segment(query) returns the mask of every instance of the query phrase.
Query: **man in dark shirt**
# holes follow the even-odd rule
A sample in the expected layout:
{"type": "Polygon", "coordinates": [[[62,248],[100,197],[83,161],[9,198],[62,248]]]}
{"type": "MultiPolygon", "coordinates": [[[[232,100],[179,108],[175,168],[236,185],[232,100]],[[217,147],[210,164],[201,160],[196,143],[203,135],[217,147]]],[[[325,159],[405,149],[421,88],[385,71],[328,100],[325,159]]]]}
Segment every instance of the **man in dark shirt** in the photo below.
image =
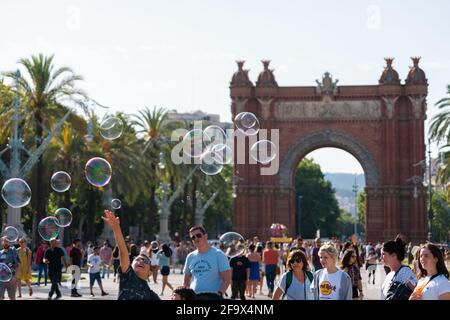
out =
{"type": "MultiPolygon", "coordinates": [[[[131,265],[126,272],[122,272],[121,268],[119,266],[119,280],[120,278],[118,300],[160,300],[159,296],[155,292],[150,289],[147,282],[141,278],[137,276],[131,265]]],[[[136,257],[134,263],[142,263],[150,265],[150,259],[146,256],[142,254],[136,257]]]]}
{"type": "Polygon", "coordinates": [[[120,262],[119,273],[119,279],[120,277],[118,300],[161,300],[155,292],[151,290],[147,282],[150,275],[150,267],[151,261],[147,255],[143,254],[138,255],[133,261],[130,261],[128,252],[125,241],[120,226],[119,218],[114,215],[111,211],[105,210],[102,219],[110,225],[114,233],[115,241],[119,249],[120,262]]]}
{"type": "Polygon", "coordinates": [[[242,252],[239,256],[233,257],[230,261],[230,266],[232,269],[232,286],[231,284],[232,294],[231,299],[236,299],[239,293],[240,300],[246,300],[245,296],[246,282],[249,277],[250,269],[250,262],[247,257],[245,257],[242,252]]]}
{"type": "Polygon", "coordinates": [[[64,252],[61,248],[57,246],[57,241],[55,239],[50,241],[50,247],[45,253],[44,257],[44,261],[48,266],[50,280],[51,278],[52,285],[50,290],[48,299],[51,300],[53,293],[57,293],[56,294],[55,300],[60,299],[62,295],[59,289],[58,284],[62,271],[62,267],[63,263],[67,270],[67,264],[65,258],[64,252]]]}
{"type": "Polygon", "coordinates": [[[16,273],[18,269],[20,261],[19,257],[16,250],[10,243],[6,237],[0,239],[3,244],[2,247],[4,247],[0,251],[0,262],[8,266],[11,271],[11,280],[4,282],[5,281],[0,282],[0,300],[4,299],[5,290],[7,292],[10,300],[15,300],[15,296],[17,285],[17,280],[16,273]]]}
{"type": "MultiPolygon", "coordinates": [[[[81,240],[79,239],[74,239],[72,248],[70,251],[70,264],[76,268],[80,269],[80,274],[81,272],[81,260],[82,256],[81,247],[81,240]]],[[[76,286],[79,279],[75,279],[75,276],[73,276],[74,278],[72,282],[71,297],[81,297],[82,295],[77,292],[76,286]]],[[[76,275],[77,273],[73,270],[71,275],[76,275]]]]}

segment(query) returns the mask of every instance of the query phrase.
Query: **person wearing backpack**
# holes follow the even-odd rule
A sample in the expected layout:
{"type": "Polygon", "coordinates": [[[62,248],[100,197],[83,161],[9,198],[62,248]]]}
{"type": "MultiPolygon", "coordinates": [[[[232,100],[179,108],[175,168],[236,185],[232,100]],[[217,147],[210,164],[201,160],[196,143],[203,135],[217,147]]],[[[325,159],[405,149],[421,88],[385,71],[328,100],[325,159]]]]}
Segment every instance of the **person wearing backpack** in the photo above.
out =
{"type": "Polygon", "coordinates": [[[313,280],[313,274],[308,269],[308,263],[305,254],[300,250],[294,250],[289,253],[287,260],[286,267],[288,271],[281,275],[280,280],[274,292],[272,299],[277,300],[281,298],[283,300],[314,300],[313,294],[310,288],[313,280]]]}
{"type": "Polygon", "coordinates": [[[386,276],[381,289],[381,300],[408,300],[415,287],[417,284],[417,278],[409,267],[402,265],[402,261],[404,260],[406,252],[405,247],[405,243],[398,235],[394,241],[388,241],[383,244],[382,251],[382,259],[387,267],[389,267],[390,271],[386,276]]]}

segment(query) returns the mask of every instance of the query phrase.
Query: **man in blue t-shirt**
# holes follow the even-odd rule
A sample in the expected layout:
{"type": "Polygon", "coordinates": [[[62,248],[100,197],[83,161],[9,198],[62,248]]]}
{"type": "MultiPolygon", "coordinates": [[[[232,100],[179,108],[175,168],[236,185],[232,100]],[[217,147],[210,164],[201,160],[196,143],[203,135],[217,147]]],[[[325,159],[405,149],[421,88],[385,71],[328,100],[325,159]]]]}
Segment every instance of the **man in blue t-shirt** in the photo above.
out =
{"type": "Polygon", "coordinates": [[[207,240],[207,234],[205,229],[201,226],[194,226],[189,231],[190,236],[197,249],[187,256],[184,268],[184,287],[188,288],[191,287],[197,294],[197,299],[202,300],[223,299],[223,295],[231,283],[231,271],[228,259],[223,252],[216,248],[210,246],[207,240]]]}

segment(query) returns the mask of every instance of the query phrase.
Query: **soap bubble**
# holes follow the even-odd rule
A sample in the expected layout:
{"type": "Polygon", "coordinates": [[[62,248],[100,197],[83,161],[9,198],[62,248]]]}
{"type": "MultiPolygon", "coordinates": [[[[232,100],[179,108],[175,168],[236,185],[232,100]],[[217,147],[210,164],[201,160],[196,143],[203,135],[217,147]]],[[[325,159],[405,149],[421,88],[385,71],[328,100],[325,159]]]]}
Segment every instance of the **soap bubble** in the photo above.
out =
{"type": "Polygon", "coordinates": [[[19,237],[19,232],[16,228],[12,226],[9,226],[5,228],[3,232],[3,236],[6,237],[7,240],[11,242],[16,242],[19,237]]]}
{"type": "Polygon", "coordinates": [[[102,137],[108,140],[114,140],[120,137],[123,131],[123,122],[120,118],[114,117],[109,117],[102,122],[100,126],[100,133],[102,137]]]}
{"type": "Polygon", "coordinates": [[[223,129],[220,127],[216,125],[211,125],[207,127],[206,127],[203,132],[205,136],[210,138],[206,142],[210,148],[214,147],[215,145],[222,144],[226,143],[226,135],[223,129]]]}
{"type": "Polygon", "coordinates": [[[20,208],[28,205],[31,199],[31,190],[27,183],[23,180],[18,178],[13,178],[6,181],[3,186],[1,191],[2,197],[8,205],[14,208],[20,208]]]}
{"type": "Polygon", "coordinates": [[[55,211],[55,218],[57,219],[56,224],[60,227],[66,227],[70,225],[72,221],[72,214],[70,210],[65,208],[60,208],[55,211]]]}
{"type": "Polygon", "coordinates": [[[159,247],[159,243],[156,241],[152,241],[151,244],[151,249],[154,250],[158,249],[159,247]]]}
{"type": "Polygon", "coordinates": [[[232,162],[233,156],[232,150],[228,145],[222,144],[216,144],[212,149],[212,150],[216,155],[216,160],[217,158],[219,164],[223,164],[224,165],[229,164],[232,162]]]}
{"type": "Polygon", "coordinates": [[[222,161],[223,159],[220,158],[219,154],[212,150],[206,150],[200,159],[201,161],[200,170],[204,173],[208,175],[215,175],[221,172],[223,168],[222,161]]]}
{"type": "Polygon", "coordinates": [[[219,242],[219,247],[225,254],[226,255],[231,258],[235,257],[243,253],[245,249],[245,244],[244,246],[245,241],[243,237],[238,233],[234,232],[227,232],[220,237],[219,242]]]}
{"type": "Polygon", "coordinates": [[[259,122],[257,118],[253,113],[247,112],[242,112],[235,116],[234,122],[239,131],[240,131],[246,135],[255,135],[259,132],[260,126],[259,122]]]}
{"type": "Polygon", "coordinates": [[[120,209],[121,207],[121,201],[118,199],[113,199],[111,202],[111,207],[114,209],[120,209]]]}
{"type": "Polygon", "coordinates": [[[11,269],[4,263],[0,263],[0,282],[9,282],[12,278],[13,275],[11,269]]]}
{"type": "Polygon", "coordinates": [[[63,171],[58,171],[53,174],[51,178],[51,186],[54,191],[59,192],[63,192],[68,191],[71,185],[71,178],[69,174],[63,171]]]}
{"type": "Polygon", "coordinates": [[[250,154],[253,159],[262,164],[267,164],[271,162],[271,161],[275,159],[277,152],[277,148],[274,143],[268,140],[261,140],[257,142],[251,147],[250,154]]]}
{"type": "Polygon", "coordinates": [[[206,147],[206,141],[210,141],[210,137],[201,130],[199,129],[193,129],[186,133],[183,139],[183,152],[188,156],[192,158],[197,158],[201,157],[206,147]]]}
{"type": "Polygon", "coordinates": [[[85,170],[85,175],[88,182],[94,186],[99,187],[103,187],[109,183],[112,175],[112,170],[110,164],[103,158],[96,157],[91,159],[86,163],[85,170]]]}
{"type": "Polygon", "coordinates": [[[55,217],[51,216],[43,219],[39,222],[38,227],[38,232],[43,240],[48,241],[49,241],[53,240],[57,238],[59,234],[59,230],[58,221],[55,217]]]}

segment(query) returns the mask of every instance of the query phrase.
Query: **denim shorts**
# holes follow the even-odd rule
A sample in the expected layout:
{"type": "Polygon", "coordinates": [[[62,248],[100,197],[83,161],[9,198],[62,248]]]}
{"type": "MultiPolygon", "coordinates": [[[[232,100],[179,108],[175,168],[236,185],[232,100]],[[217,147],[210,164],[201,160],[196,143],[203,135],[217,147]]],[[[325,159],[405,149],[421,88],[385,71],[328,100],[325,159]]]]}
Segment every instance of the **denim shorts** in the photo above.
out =
{"type": "Polygon", "coordinates": [[[94,283],[97,279],[97,283],[100,284],[102,283],[101,279],[100,272],[96,272],[98,273],[89,273],[90,285],[91,286],[93,286],[94,283]]]}

